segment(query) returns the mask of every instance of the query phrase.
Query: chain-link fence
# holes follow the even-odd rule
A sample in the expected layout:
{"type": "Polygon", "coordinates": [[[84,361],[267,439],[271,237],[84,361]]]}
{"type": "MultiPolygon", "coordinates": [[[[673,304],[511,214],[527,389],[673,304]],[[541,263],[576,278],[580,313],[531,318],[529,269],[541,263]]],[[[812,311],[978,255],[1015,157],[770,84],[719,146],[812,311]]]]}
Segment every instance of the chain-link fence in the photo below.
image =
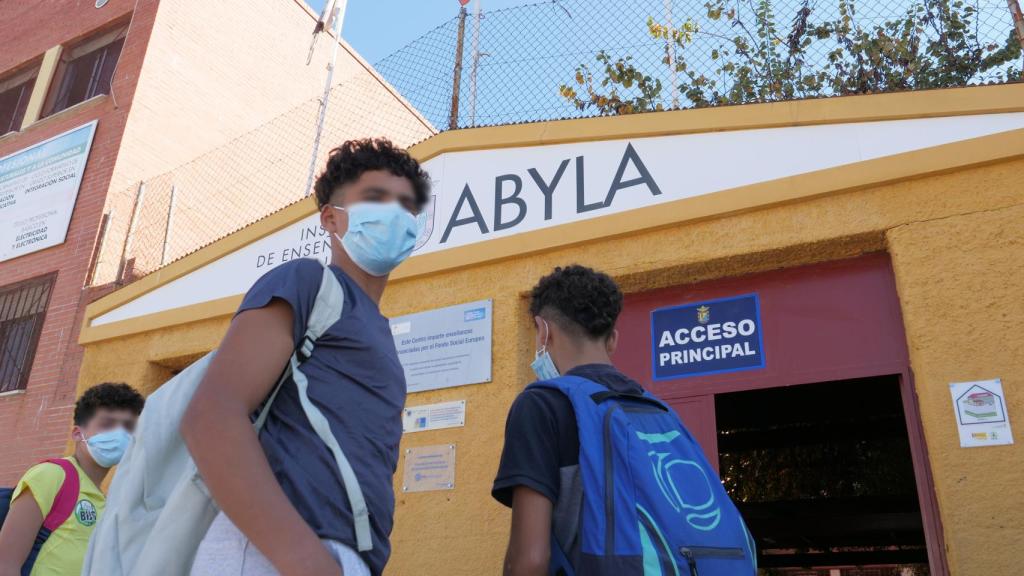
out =
{"type": "MultiPolygon", "coordinates": [[[[1018,0],[852,0],[553,0],[475,15],[465,11],[375,65],[378,72],[411,106],[390,94],[371,73],[339,79],[331,94],[317,166],[321,166],[329,148],[348,138],[382,134],[405,146],[426,138],[436,130],[657,110],[1019,81],[1024,61],[1010,6],[1018,0]]],[[[188,164],[126,190],[112,192],[92,283],[128,282],[304,197],[319,103],[314,99],[188,164]]]]}
{"type": "Polygon", "coordinates": [[[1016,81],[1022,77],[1021,38],[1014,33],[1014,21],[1006,0],[636,0],[613,2],[586,0],[554,0],[481,14],[463,13],[376,64],[377,70],[439,128],[445,129],[630,112],[1016,81]]]}
{"type": "MultiPolygon", "coordinates": [[[[112,191],[107,200],[106,220],[90,284],[127,283],[305,197],[319,109],[319,98],[303,104],[187,164],[123,190],[112,191]]],[[[315,167],[321,170],[331,148],[346,140],[380,134],[405,147],[422,140],[435,132],[423,118],[366,71],[343,80],[331,90],[315,167]]]]}

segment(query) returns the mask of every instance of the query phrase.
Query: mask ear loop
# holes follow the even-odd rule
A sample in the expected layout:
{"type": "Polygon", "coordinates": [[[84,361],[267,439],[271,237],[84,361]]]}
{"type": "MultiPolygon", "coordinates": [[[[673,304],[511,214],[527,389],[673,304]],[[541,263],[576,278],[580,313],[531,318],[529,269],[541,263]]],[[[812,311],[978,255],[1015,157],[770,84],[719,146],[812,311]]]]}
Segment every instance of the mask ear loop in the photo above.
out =
{"type": "Polygon", "coordinates": [[[547,322],[544,318],[540,318],[543,324],[545,329],[545,336],[541,347],[538,355],[542,354],[547,351],[547,345],[549,338],[550,334],[550,330],[549,326],[547,322]]]}
{"type": "MultiPolygon", "coordinates": [[[[342,237],[336,232],[331,233],[337,240],[340,246],[344,249],[344,245],[342,241],[342,237]]],[[[329,206],[335,209],[339,210],[343,212],[347,212],[347,209],[344,207],[331,204],[329,206]]]]}

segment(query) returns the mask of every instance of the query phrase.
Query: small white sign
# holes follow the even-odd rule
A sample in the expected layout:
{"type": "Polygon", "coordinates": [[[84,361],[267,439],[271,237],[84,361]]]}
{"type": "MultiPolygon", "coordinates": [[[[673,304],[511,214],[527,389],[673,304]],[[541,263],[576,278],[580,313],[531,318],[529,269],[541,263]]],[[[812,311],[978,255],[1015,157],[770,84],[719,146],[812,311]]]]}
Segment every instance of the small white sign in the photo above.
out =
{"type": "Polygon", "coordinates": [[[417,406],[406,407],[403,414],[403,431],[407,433],[448,428],[461,427],[465,425],[465,416],[466,400],[455,401],[417,406]]]}
{"type": "Polygon", "coordinates": [[[455,454],[456,448],[454,444],[443,444],[445,445],[425,446],[406,449],[402,492],[418,492],[442,490],[452,490],[455,486],[455,454]]]}
{"type": "Polygon", "coordinates": [[[961,447],[974,447],[1013,444],[1013,440],[1001,380],[1000,379],[950,384],[951,393],[959,432],[961,447]]]}

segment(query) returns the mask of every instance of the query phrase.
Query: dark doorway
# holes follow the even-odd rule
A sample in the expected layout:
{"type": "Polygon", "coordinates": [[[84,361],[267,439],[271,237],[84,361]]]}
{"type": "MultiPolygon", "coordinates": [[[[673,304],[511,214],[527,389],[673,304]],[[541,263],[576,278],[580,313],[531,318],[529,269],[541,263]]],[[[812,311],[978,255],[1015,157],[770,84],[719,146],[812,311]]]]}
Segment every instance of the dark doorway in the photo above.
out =
{"type": "Polygon", "coordinates": [[[813,576],[923,576],[929,574],[927,548],[899,379],[896,375],[861,379],[718,394],[714,395],[720,474],[724,484],[741,511],[757,541],[762,575],[813,576]]]}

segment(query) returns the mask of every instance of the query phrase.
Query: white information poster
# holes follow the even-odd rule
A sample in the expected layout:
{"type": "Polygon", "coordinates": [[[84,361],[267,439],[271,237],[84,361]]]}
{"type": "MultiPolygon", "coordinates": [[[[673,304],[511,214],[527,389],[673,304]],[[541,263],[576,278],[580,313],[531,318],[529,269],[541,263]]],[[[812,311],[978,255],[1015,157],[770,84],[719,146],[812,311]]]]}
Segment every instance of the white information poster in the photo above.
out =
{"type": "Polygon", "coordinates": [[[0,159],[0,262],[64,243],[86,165],[97,122],[93,121],[0,159]]]}
{"type": "Polygon", "coordinates": [[[958,427],[961,447],[974,447],[1012,444],[1013,440],[1002,385],[999,379],[950,384],[951,393],[958,427]]]}
{"type": "Polygon", "coordinates": [[[492,355],[491,345],[492,333],[492,300],[485,300],[425,311],[391,319],[391,329],[400,361],[404,369],[408,393],[487,382],[491,381],[492,355]]]}
{"type": "Polygon", "coordinates": [[[417,406],[407,406],[403,414],[403,432],[407,433],[448,428],[461,427],[465,425],[466,400],[455,401],[417,406]]]}

